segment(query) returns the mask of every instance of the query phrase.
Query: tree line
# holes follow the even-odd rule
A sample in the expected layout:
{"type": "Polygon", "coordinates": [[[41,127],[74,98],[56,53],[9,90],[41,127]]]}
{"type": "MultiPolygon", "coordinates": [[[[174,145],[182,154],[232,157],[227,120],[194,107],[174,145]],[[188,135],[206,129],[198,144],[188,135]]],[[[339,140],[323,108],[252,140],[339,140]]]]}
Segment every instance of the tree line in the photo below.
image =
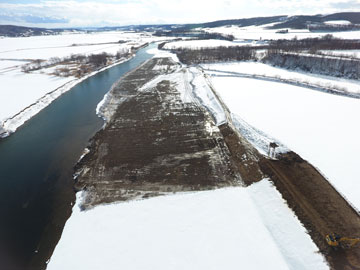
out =
{"type": "Polygon", "coordinates": [[[272,50],[285,51],[292,51],[307,50],[311,51],[324,50],[353,50],[360,49],[360,40],[356,39],[344,39],[336,38],[330,34],[328,34],[320,38],[316,38],[296,39],[296,38],[289,40],[284,39],[274,40],[269,42],[268,49],[272,50]]]}
{"type": "Polygon", "coordinates": [[[256,51],[250,47],[245,46],[241,47],[240,46],[232,47],[226,47],[220,46],[222,47],[208,48],[190,49],[184,48],[173,50],[177,55],[180,61],[186,64],[193,64],[214,62],[223,61],[242,61],[254,59],[256,51]]]}
{"type": "Polygon", "coordinates": [[[115,55],[104,52],[97,54],[83,55],[85,54],[73,54],[67,57],[59,58],[61,57],[53,57],[48,60],[40,60],[38,59],[31,62],[22,66],[22,71],[26,73],[56,66],[60,66],[53,72],[54,75],[63,77],[72,76],[80,77],[85,74],[89,73],[105,66],[112,61],[116,61],[120,59],[129,57],[131,53],[123,50],[124,51],[118,51],[115,55]],[[76,64],[76,68],[71,68],[69,67],[76,64]]]}
{"type": "MultiPolygon", "coordinates": [[[[272,40],[268,42],[268,44],[261,46],[242,46],[205,48],[183,48],[171,49],[170,51],[177,54],[181,62],[188,64],[205,63],[209,62],[230,61],[258,60],[255,53],[260,50],[266,50],[265,55],[269,55],[273,56],[276,54],[282,54],[292,52],[297,53],[306,51],[311,54],[320,54],[320,50],[355,50],[360,49],[360,40],[348,40],[336,38],[331,35],[326,35],[321,38],[308,38],[299,40],[295,38],[290,40],[272,40]]],[[[166,42],[159,44],[159,49],[163,48],[166,42]]]]}

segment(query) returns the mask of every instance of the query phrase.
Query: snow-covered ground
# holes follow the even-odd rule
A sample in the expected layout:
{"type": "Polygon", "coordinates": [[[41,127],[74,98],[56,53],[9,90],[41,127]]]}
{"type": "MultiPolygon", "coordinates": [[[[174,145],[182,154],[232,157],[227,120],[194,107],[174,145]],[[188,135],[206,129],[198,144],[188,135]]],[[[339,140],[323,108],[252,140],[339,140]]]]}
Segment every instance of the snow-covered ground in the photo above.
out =
{"type": "Polygon", "coordinates": [[[120,61],[91,73],[81,78],[69,77],[64,78],[48,75],[47,73],[37,72],[24,74],[16,69],[6,73],[7,77],[1,78],[1,72],[0,77],[5,84],[14,87],[8,91],[0,91],[0,138],[5,137],[16,131],[16,130],[28,120],[54,101],[56,99],[82,81],[95,74],[122,62],[120,61]]]}
{"type": "Polygon", "coordinates": [[[330,25],[347,25],[351,24],[351,22],[346,20],[334,20],[330,21],[326,21],[323,23],[330,25]]]}
{"type": "Polygon", "coordinates": [[[287,80],[293,82],[298,82],[315,86],[327,88],[332,88],[346,92],[360,94],[360,82],[357,80],[351,80],[342,78],[308,73],[296,70],[294,71],[276,67],[262,63],[256,62],[235,62],[231,63],[203,64],[202,66],[208,74],[224,76],[229,75],[235,76],[240,75],[254,75],[264,77],[271,77],[271,78],[287,80]]]}
{"type": "MultiPolygon", "coordinates": [[[[48,265],[48,270],[67,269],[87,270],[96,269],[123,269],[127,270],[162,269],[207,269],[278,269],[319,270],[328,268],[317,248],[298,220],[284,202],[277,190],[265,179],[247,188],[230,188],[193,193],[186,193],[153,198],[146,200],[100,206],[85,212],[80,212],[78,205],[74,206],[72,215],[66,224],[63,234],[48,265]]],[[[77,194],[77,205],[81,199],[81,193],[77,194]]]]}
{"type": "MultiPolygon", "coordinates": [[[[111,43],[122,41],[141,43],[145,43],[154,39],[154,37],[139,33],[131,33],[119,31],[113,31],[111,32],[79,33],[69,33],[61,35],[39,36],[28,37],[6,38],[0,39],[0,58],[19,58],[23,55],[25,59],[30,59],[25,55],[29,54],[31,58],[40,59],[48,56],[47,49],[54,49],[59,48],[59,50],[54,50],[52,51],[61,53],[61,48],[72,47],[78,53],[86,52],[89,48],[85,45],[111,43]],[[82,49],[72,45],[82,45],[83,49],[82,49]],[[19,53],[19,56],[15,53],[19,53]]],[[[50,57],[59,56],[55,54],[50,57]]],[[[108,44],[104,48],[109,46],[108,44]]]]}
{"type": "Polygon", "coordinates": [[[52,57],[61,57],[68,56],[72,54],[85,54],[106,52],[112,54],[113,54],[120,50],[134,46],[138,46],[145,43],[157,40],[162,40],[167,38],[154,37],[145,33],[133,33],[118,31],[107,32],[98,32],[85,34],[83,33],[69,33],[61,35],[40,36],[12,38],[4,38],[0,39],[0,59],[48,59],[52,57]]]}
{"type": "Polygon", "coordinates": [[[188,76],[192,78],[189,80],[192,87],[192,93],[197,101],[201,104],[210,112],[214,119],[217,126],[221,125],[227,121],[226,113],[220,102],[211,89],[209,83],[200,71],[200,70],[194,67],[188,68],[188,76]]]}
{"type": "Polygon", "coordinates": [[[359,193],[360,187],[358,167],[360,148],[360,126],[356,117],[360,114],[360,100],[351,98],[333,95],[281,83],[245,78],[223,77],[212,77],[211,80],[213,85],[232,112],[238,115],[248,123],[274,137],[283,143],[319,169],[329,180],[356,208],[360,209],[360,200],[359,193]]]}
{"type": "Polygon", "coordinates": [[[359,37],[360,31],[331,32],[311,32],[306,29],[288,29],[288,33],[276,33],[277,31],[285,29],[265,29],[265,25],[263,26],[257,26],[241,27],[234,25],[230,26],[226,26],[213,28],[205,28],[204,30],[210,33],[220,33],[229,35],[233,35],[236,39],[241,40],[265,40],[288,39],[292,39],[296,37],[297,39],[312,38],[318,38],[330,34],[335,37],[347,39],[354,39],[359,37]]]}
{"type": "Polygon", "coordinates": [[[0,60],[0,74],[10,70],[10,69],[14,69],[17,68],[25,63],[27,63],[27,61],[22,61],[4,60],[0,60]]]}
{"type": "Polygon", "coordinates": [[[63,93],[69,90],[74,85],[90,75],[96,74],[95,73],[89,74],[79,79],[71,76],[65,78],[48,75],[54,71],[54,67],[49,68],[27,73],[21,72],[21,67],[34,59],[38,59],[47,60],[53,57],[65,57],[74,54],[87,54],[106,52],[114,55],[118,50],[128,52],[131,47],[135,47],[164,38],[152,37],[151,35],[143,33],[132,33],[120,32],[75,33],[69,33],[61,35],[25,37],[17,38],[0,38],[0,79],[1,83],[0,96],[0,137],[15,131],[22,124],[49,104],[63,93]],[[120,41],[127,43],[115,44],[120,41]]]}
{"type": "MultiPolygon", "coordinates": [[[[5,129],[10,132],[15,131],[19,124],[21,125],[23,121],[5,121],[8,119],[16,115],[23,110],[44,97],[48,93],[76,79],[73,77],[62,78],[38,73],[39,72],[25,74],[18,69],[14,69],[4,73],[0,73],[0,80],[2,86],[0,90],[0,129],[3,123],[5,129]]],[[[41,107],[46,106],[45,101],[38,104],[36,111],[37,113],[41,107]]],[[[32,110],[27,113],[29,117],[25,117],[24,122],[33,115],[35,111],[32,110]]]]}
{"type": "Polygon", "coordinates": [[[148,54],[152,54],[155,56],[153,56],[154,58],[161,57],[170,57],[173,61],[178,63],[180,62],[176,54],[167,51],[161,50],[160,50],[157,48],[151,48],[153,49],[148,49],[147,52],[148,54]]]}
{"type": "Polygon", "coordinates": [[[167,39],[163,37],[155,37],[149,34],[143,33],[133,33],[118,31],[109,32],[81,33],[70,33],[59,35],[25,37],[11,38],[4,38],[0,39],[0,59],[41,59],[45,60],[54,57],[62,57],[69,56],[72,54],[86,54],[106,52],[110,54],[114,54],[120,50],[128,49],[132,46],[138,46],[153,41],[167,39]]]}
{"type": "Polygon", "coordinates": [[[347,57],[360,58],[360,50],[321,50],[320,53],[327,55],[334,56],[347,57]]]}
{"type": "Polygon", "coordinates": [[[235,41],[235,42],[223,40],[188,40],[184,41],[176,41],[167,43],[164,47],[164,49],[174,49],[185,48],[192,49],[207,48],[220,47],[218,46],[226,47],[247,46],[256,46],[265,45],[261,42],[241,41],[235,41]]]}
{"type": "Polygon", "coordinates": [[[41,59],[45,60],[49,59],[53,57],[57,57],[61,58],[69,56],[72,54],[82,54],[87,55],[92,54],[96,54],[104,52],[111,54],[116,54],[118,51],[129,50],[129,46],[126,44],[104,44],[102,45],[91,45],[65,46],[42,48],[44,47],[34,48],[26,48],[18,50],[12,50],[0,52],[0,58],[7,59],[25,59],[30,60],[41,59]]]}

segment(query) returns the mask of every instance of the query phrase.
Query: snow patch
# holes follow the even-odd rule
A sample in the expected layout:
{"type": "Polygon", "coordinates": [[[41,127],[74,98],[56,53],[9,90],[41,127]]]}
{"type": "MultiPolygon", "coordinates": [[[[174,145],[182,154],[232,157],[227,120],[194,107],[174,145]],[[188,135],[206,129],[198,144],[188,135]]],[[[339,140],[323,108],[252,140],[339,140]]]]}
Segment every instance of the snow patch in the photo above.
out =
{"type": "Polygon", "coordinates": [[[333,25],[348,25],[353,24],[349,21],[345,20],[334,20],[330,21],[325,21],[324,24],[333,25]]]}
{"type": "Polygon", "coordinates": [[[192,77],[191,82],[193,87],[193,91],[194,95],[199,102],[209,111],[215,120],[215,124],[218,126],[226,122],[226,115],[224,110],[222,106],[210,87],[203,73],[197,68],[191,67],[189,71],[192,77]]]}
{"type": "Polygon", "coordinates": [[[224,40],[189,40],[187,41],[178,41],[170,42],[165,44],[164,49],[174,50],[175,49],[185,49],[183,48],[190,49],[212,48],[217,47],[231,47],[246,46],[250,46],[264,45],[262,44],[257,44],[256,42],[252,42],[240,41],[235,42],[224,40]]]}
{"type": "Polygon", "coordinates": [[[276,153],[285,153],[290,151],[289,149],[280,142],[261,131],[250,125],[239,116],[235,114],[231,114],[233,124],[243,137],[255,147],[258,151],[264,155],[268,155],[269,145],[271,142],[275,142],[278,146],[276,149],[276,153]]]}
{"type": "Polygon", "coordinates": [[[326,35],[330,34],[337,38],[350,39],[358,39],[360,31],[329,32],[311,32],[307,29],[287,29],[288,28],[281,29],[267,29],[263,27],[266,25],[252,26],[243,27],[234,25],[232,26],[225,26],[210,28],[203,28],[203,30],[212,33],[218,33],[228,35],[233,35],[236,40],[244,40],[248,42],[252,42],[255,41],[260,42],[264,42],[264,40],[291,39],[295,38],[299,39],[312,38],[320,38],[326,35]],[[276,33],[280,30],[285,30],[285,29],[289,31],[286,33],[276,33]]]}
{"type": "Polygon", "coordinates": [[[155,59],[156,58],[169,57],[175,62],[178,63],[180,63],[180,62],[176,54],[168,52],[163,50],[159,50],[158,48],[151,48],[153,49],[148,49],[146,52],[149,54],[153,54],[155,59]]]}

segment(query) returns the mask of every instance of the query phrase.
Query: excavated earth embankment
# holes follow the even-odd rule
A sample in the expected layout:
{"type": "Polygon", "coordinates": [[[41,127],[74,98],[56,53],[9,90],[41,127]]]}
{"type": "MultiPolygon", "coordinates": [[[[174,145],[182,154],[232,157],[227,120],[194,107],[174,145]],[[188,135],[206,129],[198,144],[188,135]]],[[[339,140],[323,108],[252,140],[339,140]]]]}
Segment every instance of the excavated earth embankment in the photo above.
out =
{"type": "MultiPolygon", "coordinates": [[[[103,111],[110,120],[104,129],[97,133],[93,139],[90,148],[90,152],[78,165],[81,171],[75,187],[87,191],[82,207],[88,208],[98,204],[166,194],[170,192],[211,189],[217,187],[242,184],[239,170],[231,158],[231,153],[220,130],[215,126],[209,113],[201,106],[195,103],[184,103],[172,82],[164,80],[147,90],[143,91],[138,91],[145,83],[161,74],[166,74],[178,66],[168,58],[156,58],[151,60],[126,76],[113,88],[108,99],[112,111],[103,111]]],[[[257,180],[262,179],[262,174],[257,180]]]]}
{"type": "Polygon", "coordinates": [[[325,256],[333,269],[360,269],[360,247],[355,247],[348,250],[330,250],[325,241],[324,235],[333,232],[349,237],[360,235],[360,216],[315,168],[296,154],[292,152],[280,155],[276,161],[261,155],[229,122],[216,127],[210,113],[198,102],[184,102],[174,82],[165,78],[148,87],[143,87],[153,79],[180,70],[179,65],[168,58],[153,58],[121,79],[111,90],[103,107],[100,111],[108,121],[106,126],[94,136],[89,147],[90,153],[85,156],[76,167],[78,175],[76,189],[85,191],[85,196],[81,207],[87,209],[99,204],[162,195],[178,191],[201,190],[234,185],[250,185],[266,177],[270,178],[307,229],[313,240],[325,256]]]}

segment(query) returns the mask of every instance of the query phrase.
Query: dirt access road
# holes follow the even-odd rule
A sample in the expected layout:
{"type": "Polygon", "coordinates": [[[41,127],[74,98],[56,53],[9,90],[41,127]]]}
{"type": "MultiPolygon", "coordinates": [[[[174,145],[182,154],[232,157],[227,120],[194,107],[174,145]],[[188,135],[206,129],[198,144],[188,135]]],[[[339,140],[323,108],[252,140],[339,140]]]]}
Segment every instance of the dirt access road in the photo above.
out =
{"type": "Polygon", "coordinates": [[[312,238],[322,252],[327,258],[333,268],[346,270],[351,269],[360,269],[360,244],[351,249],[341,250],[335,251],[329,248],[325,241],[324,235],[334,232],[342,236],[351,237],[360,236],[360,219],[359,215],[333,187],[314,167],[304,160],[294,152],[290,152],[280,156],[278,160],[271,160],[264,157],[260,162],[260,166],[265,173],[270,176],[273,182],[309,232],[312,238]]]}
{"type": "MultiPolygon", "coordinates": [[[[86,209],[99,204],[161,195],[178,191],[201,190],[234,185],[250,185],[266,177],[270,178],[307,229],[313,240],[327,259],[332,268],[341,270],[360,269],[360,246],[349,250],[331,251],[325,241],[325,235],[334,232],[349,237],[360,236],[360,219],[358,214],[313,166],[293,152],[282,155],[276,160],[269,159],[260,154],[234,127],[228,116],[228,122],[216,128],[210,113],[197,102],[184,102],[176,88],[176,84],[166,77],[154,85],[140,91],[147,83],[158,76],[179,72],[180,66],[168,58],[156,58],[147,62],[121,79],[114,87],[102,112],[108,120],[107,126],[96,134],[89,147],[90,153],[76,166],[79,174],[76,185],[76,189],[87,191],[82,207],[86,209]]],[[[224,110],[230,115],[224,105],[224,110]]]]}

